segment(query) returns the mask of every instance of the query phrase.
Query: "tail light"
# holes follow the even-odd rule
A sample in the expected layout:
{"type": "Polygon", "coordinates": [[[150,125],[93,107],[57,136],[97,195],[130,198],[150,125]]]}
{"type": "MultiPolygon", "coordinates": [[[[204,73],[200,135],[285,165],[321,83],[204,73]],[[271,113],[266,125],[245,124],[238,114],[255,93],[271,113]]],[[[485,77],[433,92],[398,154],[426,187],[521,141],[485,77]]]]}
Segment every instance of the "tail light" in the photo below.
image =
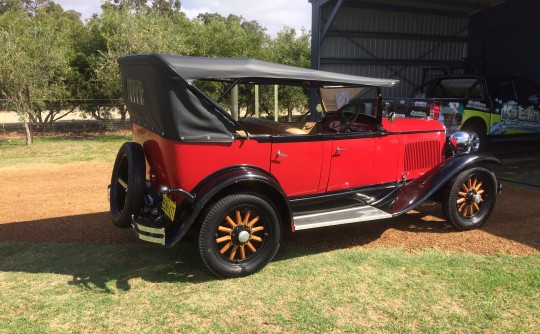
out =
{"type": "Polygon", "coordinates": [[[431,103],[430,106],[430,117],[435,120],[439,120],[440,112],[440,108],[439,103],[431,103]]]}

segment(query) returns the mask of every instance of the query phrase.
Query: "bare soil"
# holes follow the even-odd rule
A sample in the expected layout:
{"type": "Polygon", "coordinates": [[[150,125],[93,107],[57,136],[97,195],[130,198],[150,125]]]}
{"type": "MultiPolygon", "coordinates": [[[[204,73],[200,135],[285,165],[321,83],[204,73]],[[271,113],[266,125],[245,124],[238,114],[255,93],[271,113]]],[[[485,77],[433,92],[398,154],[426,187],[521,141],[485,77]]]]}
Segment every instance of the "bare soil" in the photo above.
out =
{"type": "MultiPolygon", "coordinates": [[[[107,190],[113,163],[84,163],[58,165],[47,164],[0,169],[0,242],[119,244],[139,242],[128,230],[114,228],[109,219],[107,190]]],[[[300,243],[303,247],[317,251],[352,248],[396,247],[413,252],[429,248],[449,252],[469,252],[482,254],[508,253],[518,255],[540,253],[540,192],[506,186],[502,196],[498,198],[495,210],[482,229],[460,233],[444,221],[439,203],[428,202],[403,217],[292,233],[286,235],[284,243],[300,243]]]]}

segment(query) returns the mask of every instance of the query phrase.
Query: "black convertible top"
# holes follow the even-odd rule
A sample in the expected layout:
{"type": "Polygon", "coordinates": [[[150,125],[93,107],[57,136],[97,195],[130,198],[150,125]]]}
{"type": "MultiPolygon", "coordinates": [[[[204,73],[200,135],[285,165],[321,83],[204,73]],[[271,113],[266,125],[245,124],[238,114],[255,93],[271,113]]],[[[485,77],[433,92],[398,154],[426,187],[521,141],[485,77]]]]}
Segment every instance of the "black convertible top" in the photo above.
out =
{"type": "Polygon", "coordinates": [[[212,100],[190,84],[191,81],[199,79],[209,80],[216,79],[233,79],[243,83],[273,83],[306,85],[311,87],[334,86],[377,86],[390,87],[398,84],[398,80],[393,80],[362,77],[277,64],[249,58],[214,58],[179,56],[156,54],[125,55],[118,60],[121,72],[125,101],[133,122],[141,125],[169,139],[190,142],[231,142],[235,140],[235,135],[238,124],[212,100]]]}
{"type": "Polygon", "coordinates": [[[251,58],[217,58],[182,56],[155,54],[128,55],[120,59],[121,63],[136,63],[140,61],[153,61],[162,62],[167,65],[186,81],[201,79],[245,79],[239,81],[246,82],[254,80],[284,82],[297,81],[301,83],[308,81],[312,86],[331,85],[360,85],[390,87],[397,85],[400,81],[348,75],[339,73],[316,70],[273,63],[251,58]]]}

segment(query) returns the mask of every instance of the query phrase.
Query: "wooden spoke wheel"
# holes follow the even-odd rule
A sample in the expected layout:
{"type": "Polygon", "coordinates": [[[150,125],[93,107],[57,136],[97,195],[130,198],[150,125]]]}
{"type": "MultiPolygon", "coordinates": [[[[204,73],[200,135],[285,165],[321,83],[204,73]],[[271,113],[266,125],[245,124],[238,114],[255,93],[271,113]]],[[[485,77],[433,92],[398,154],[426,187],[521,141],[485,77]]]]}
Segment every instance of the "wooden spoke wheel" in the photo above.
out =
{"type": "Polygon", "coordinates": [[[280,221],[277,211],[271,201],[259,195],[245,194],[225,196],[212,205],[202,224],[199,236],[199,250],[204,263],[214,274],[223,277],[235,277],[249,275],[263,268],[273,257],[279,247],[281,236],[280,221]]]}
{"type": "Polygon", "coordinates": [[[482,196],[486,191],[482,188],[483,182],[479,181],[479,177],[475,175],[470,177],[462,184],[458,193],[458,198],[456,202],[458,209],[458,213],[464,217],[472,217],[480,212],[482,207],[484,203],[482,196]]]}
{"type": "Polygon", "coordinates": [[[228,257],[230,261],[237,260],[245,260],[256,253],[258,248],[262,245],[265,237],[264,229],[264,225],[259,215],[251,216],[253,208],[244,208],[244,210],[239,209],[235,209],[233,214],[226,215],[225,218],[218,227],[215,237],[215,241],[218,245],[223,244],[219,251],[223,255],[228,257]]]}
{"type": "Polygon", "coordinates": [[[463,171],[454,178],[449,184],[443,200],[443,211],[447,220],[460,230],[466,230],[479,227],[485,223],[495,205],[497,182],[492,172],[482,167],[475,167],[463,171]]]}
{"type": "Polygon", "coordinates": [[[143,149],[141,145],[133,142],[127,142],[122,145],[117,155],[113,169],[110,187],[110,214],[114,225],[121,228],[127,228],[131,226],[131,215],[138,215],[143,205],[145,189],[145,158],[143,149]]]}

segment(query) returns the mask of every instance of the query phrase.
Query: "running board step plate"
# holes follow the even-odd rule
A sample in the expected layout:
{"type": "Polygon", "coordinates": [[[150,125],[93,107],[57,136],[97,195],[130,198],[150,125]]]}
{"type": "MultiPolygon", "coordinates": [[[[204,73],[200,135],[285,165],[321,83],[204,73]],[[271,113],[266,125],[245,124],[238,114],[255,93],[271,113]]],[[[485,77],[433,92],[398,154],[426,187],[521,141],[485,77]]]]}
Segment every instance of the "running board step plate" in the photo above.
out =
{"type": "Polygon", "coordinates": [[[374,220],[387,218],[391,218],[393,216],[388,213],[371,206],[362,206],[360,207],[356,207],[333,211],[329,211],[320,213],[294,216],[294,222],[295,230],[301,230],[329,226],[353,223],[374,220]]]}

